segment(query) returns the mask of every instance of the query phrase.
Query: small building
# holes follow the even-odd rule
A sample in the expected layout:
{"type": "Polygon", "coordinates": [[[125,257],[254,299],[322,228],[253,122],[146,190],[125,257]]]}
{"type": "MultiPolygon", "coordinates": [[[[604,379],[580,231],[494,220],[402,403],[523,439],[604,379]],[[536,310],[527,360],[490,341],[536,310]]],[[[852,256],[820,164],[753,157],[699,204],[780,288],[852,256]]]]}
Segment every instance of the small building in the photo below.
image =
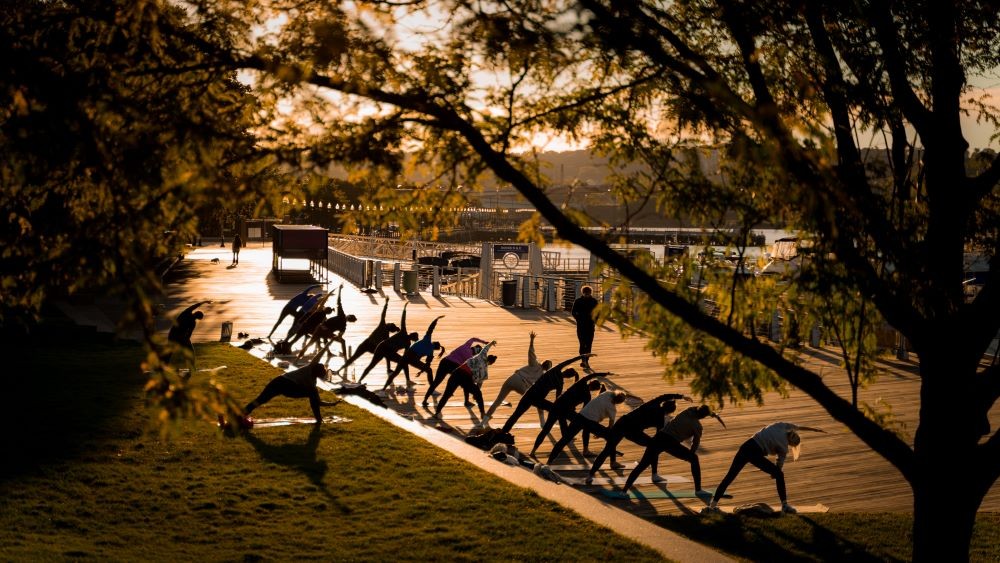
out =
{"type": "Polygon", "coordinates": [[[272,241],[272,272],[280,283],[313,283],[319,281],[328,281],[328,232],[327,228],[310,225],[293,225],[273,224],[271,228],[272,241]],[[309,267],[303,268],[304,263],[309,267]]]}

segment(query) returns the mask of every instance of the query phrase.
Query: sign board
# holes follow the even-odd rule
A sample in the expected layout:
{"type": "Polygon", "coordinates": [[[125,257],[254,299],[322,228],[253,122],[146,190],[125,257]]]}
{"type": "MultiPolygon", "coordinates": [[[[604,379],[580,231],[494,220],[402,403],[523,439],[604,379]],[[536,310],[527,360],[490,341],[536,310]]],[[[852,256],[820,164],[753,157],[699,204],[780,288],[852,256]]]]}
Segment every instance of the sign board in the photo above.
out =
{"type": "Polygon", "coordinates": [[[493,244],[493,259],[502,259],[507,254],[511,253],[515,254],[520,258],[527,257],[529,253],[530,244],[517,244],[506,243],[502,244],[493,244]]]}

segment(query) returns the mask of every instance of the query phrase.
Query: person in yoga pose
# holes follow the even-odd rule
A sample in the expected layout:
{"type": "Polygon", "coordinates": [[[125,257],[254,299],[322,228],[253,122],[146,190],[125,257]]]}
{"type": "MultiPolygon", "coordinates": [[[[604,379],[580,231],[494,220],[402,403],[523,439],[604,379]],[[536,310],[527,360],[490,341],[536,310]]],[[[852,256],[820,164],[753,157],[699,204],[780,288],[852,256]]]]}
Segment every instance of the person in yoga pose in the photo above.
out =
{"type": "MultiPolygon", "coordinates": [[[[477,348],[477,344],[487,344],[487,341],[474,337],[469,339],[439,361],[435,376],[428,389],[422,402],[423,407],[427,407],[429,399],[435,390],[447,377],[450,373],[464,364],[467,360],[475,355],[481,348],[477,348]]],[[[465,403],[469,404],[469,397],[467,392],[465,398],[465,403]]]]}
{"type": "Polygon", "coordinates": [[[461,387],[466,393],[472,395],[478,407],[482,424],[486,424],[487,419],[485,414],[484,403],[480,387],[483,381],[488,378],[488,367],[496,361],[497,357],[488,353],[491,348],[496,345],[495,339],[484,346],[461,366],[449,374],[445,389],[435,407],[434,418],[439,417],[441,411],[457,388],[461,387]],[[467,366],[468,370],[462,369],[467,366]]]}
{"type": "Polygon", "coordinates": [[[716,490],[710,504],[703,512],[718,512],[718,501],[748,462],[771,476],[775,482],[783,513],[797,513],[796,509],[788,504],[782,467],[788,454],[792,453],[792,459],[797,461],[801,439],[799,431],[825,432],[820,429],[792,424],[787,422],[775,422],[763,428],[742,444],[737,452],[727,473],[716,490]],[[771,462],[766,456],[776,455],[776,462],[771,462]]]}
{"type": "MultiPolygon", "coordinates": [[[[575,382],[552,402],[548,411],[548,415],[528,455],[533,456],[551,430],[555,423],[559,422],[561,434],[566,434],[569,421],[576,413],[576,407],[586,405],[591,399],[593,392],[601,392],[603,386],[598,378],[612,374],[605,372],[587,375],[575,382]]],[[[584,449],[586,450],[589,443],[589,433],[584,434],[584,449]]]]}
{"type": "MultiPolygon", "coordinates": [[[[168,333],[168,341],[181,348],[186,356],[186,362],[192,370],[195,365],[195,352],[191,339],[197,324],[197,321],[204,318],[204,313],[196,310],[202,305],[212,303],[208,300],[196,303],[183,310],[176,318],[168,333]]],[[[164,358],[164,362],[169,362],[173,355],[173,350],[167,352],[164,358]]]]}
{"type": "Polygon", "coordinates": [[[286,317],[291,316],[295,319],[306,302],[315,295],[310,292],[322,286],[317,284],[308,287],[301,292],[290,299],[286,303],[283,307],[277,321],[267,336],[269,339],[286,317]]]}
{"type": "Polygon", "coordinates": [[[653,464],[655,476],[655,464],[658,457],[662,452],[689,463],[696,491],[702,491],[701,480],[700,462],[697,453],[703,431],[701,419],[710,416],[714,417],[725,427],[721,417],[711,411],[707,404],[696,407],[689,407],[675,417],[649,441],[643,454],[637,465],[628,476],[622,490],[626,494],[640,474],[649,466],[653,464]],[[689,449],[681,443],[689,439],[693,441],[689,449]]]}
{"type": "Polygon", "coordinates": [[[418,368],[422,372],[426,372],[429,386],[433,381],[433,373],[430,365],[435,351],[443,349],[439,343],[432,341],[432,334],[438,322],[444,315],[435,318],[429,326],[423,337],[409,345],[401,355],[394,353],[389,359],[396,362],[396,367],[389,375],[383,388],[389,388],[396,377],[402,370],[408,385],[410,384],[409,368],[411,365],[418,368]]]}
{"type": "Polygon", "coordinates": [[[407,346],[411,341],[415,341],[418,337],[417,333],[408,333],[406,330],[406,314],[408,303],[403,306],[399,328],[399,331],[377,344],[372,353],[372,358],[368,366],[366,367],[358,381],[362,382],[369,373],[380,361],[385,360],[387,376],[391,371],[390,357],[397,352],[407,346]]]}
{"type": "Polygon", "coordinates": [[[554,399],[561,395],[563,390],[564,379],[579,380],[579,374],[573,368],[563,369],[572,363],[586,356],[576,356],[551,368],[541,375],[522,396],[514,411],[503,426],[503,431],[509,432],[520,417],[532,406],[548,409],[552,405],[546,398],[550,392],[555,392],[554,399]]]}
{"type": "Polygon", "coordinates": [[[617,406],[625,401],[627,395],[621,391],[605,391],[587,403],[573,418],[568,427],[566,432],[554,446],[545,465],[551,465],[553,461],[574,438],[580,432],[586,430],[591,434],[607,439],[609,428],[614,424],[617,412],[617,406]],[[606,428],[601,423],[605,419],[610,420],[606,428]]]}
{"type": "MultiPolygon", "coordinates": [[[[498,394],[487,411],[487,417],[491,417],[511,391],[515,391],[522,396],[543,373],[552,367],[551,359],[539,362],[534,347],[536,334],[533,330],[529,335],[528,363],[517,370],[504,381],[498,394]]],[[[538,408],[540,424],[544,422],[543,410],[538,408]]]]}
{"type": "Polygon", "coordinates": [[[394,323],[387,323],[386,318],[389,301],[387,297],[382,310],[379,324],[373,330],[354,350],[350,357],[345,362],[337,371],[346,373],[347,368],[351,365],[362,355],[368,353],[373,354],[378,345],[400,330],[398,326],[394,323]]]}
{"type": "Polygon", "coordinates": [[[319,354],[313,361],[301,368],[281,374],[270,381],[256,398],[244,407],[244,418],[241,422],[242,427],[249,427],[253,424],[247,417],[257,408],[278,396],[283,396],[291,398],[308,398],[312,412],[318,425],[323,420],[320,411],[320,406],[332,406],[337,403],[321,402],[316,384],[317,380],[328,378],[328,370],[318,360],[319,354]]]}
{"type": "MultiPolygon", "coordinates": [[[[646,429],[658,430],[664,426],[665,417],[676,410],[676,401],[680,399],[691,400],[688,396],[677,394],[663,394],[643,404],[620,417],[611,428],[606,439],[606,446],[595,459],[589,471],[587,478],[587,484],[589,484],[606,459],[610,456],[612,469],[623,469],[624,465],[617,463],[617,447],[623,439],[627,439],[641,446],[648,446],[651,438],[645,433],[646,429]]],[[[651,462],[654,482],[661,482],[666,479],[661,478],[657,472],[657,461],[655,456],[651,462]]]]}
{"type": "Polygon", "coordinates": [[[320,357],[327,353],[334,342],[340,342],[342,349],[342,357],[346,357],[347,353],[346,346],[343,336],[348,324],[357,320],[355,315],[345,313],[342,302],[342,295],[343,285],[338,289],[337,312],[334,316],[327,318],[314,329],[310,340],[301,350],[298,357],[302,357],[311,346],[316,346],[320,357]],[[325,341],[325,345],[320,347],[321,341],[325,341]]]}
{"type": "Polygon", "coordinates": [[[327,317],[334,310],[330,307],[326,307],[326,303],[333,294],[335,290],[332,290],[316,300],[311,308],[303,312],[292,326],[285,340],[290,347],[301,338],[312,335],[315,330],[327,317]]]}

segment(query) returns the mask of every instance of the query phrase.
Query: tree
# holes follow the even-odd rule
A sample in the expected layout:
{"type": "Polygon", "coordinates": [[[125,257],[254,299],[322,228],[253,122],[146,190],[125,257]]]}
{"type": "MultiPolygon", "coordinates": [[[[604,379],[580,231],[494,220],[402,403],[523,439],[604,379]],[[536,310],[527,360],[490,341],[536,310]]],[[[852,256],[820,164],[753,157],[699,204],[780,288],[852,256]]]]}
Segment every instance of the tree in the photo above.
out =
{"type": "MultiPolygon", "coordinates": [[[[188,0],[186,17],[162,20],[155,30],[204,54],[204,67],[221,72],[255,71],[255,92],[262,99],[295,103],[301,119],[284,121],[285,149],[303,154],[302,165],[321,167],[327,158],[352,166],[353,179],[372,177],[371,185],[392,186],[406,154],[468,185],[487,170],[522,193],[564,239],[586,247],[643,292],[639,322],[660,352],[680,349],[682,361],[667,367],[675,373],[693,371],[692,388],[710,398],[755,399],[767,388],[796,385],[898,469],[914,491],[914,559],[965,560],[977,507],[1000,473],[1000,434],[989,432],[985,416],[1000,395],[1000,367],[980,368],[982,356],[1000,326],[996,276],[991,274],[975,298],[967,303],[963,286],[963,253],[982,252],[997,272],[1000,159],[986,151],[969,163],[961,119],[966,113],[999,130],[995,108],[972,86],[1000,62],[1000,43],[994,9],[988,2],[927,0],[903,3],[781,0],[763,3],[734,0],[660,2],[580,0],[566,2],[422,0],[334,4],[317,0],[274,0],[252,3],[188,0]],[[690,270],[662,272],[617,253],[582,228],[589,218],[546,197],[547,180],[528,150],[537,134],[561,134],[572,140],[588,139],[593,149],[630,166],[615,195],[632,210],[651,205],[667,214],[704,207],[705,216],[735,209],[739,228],[764,220],[786,225],[809,239],[808,270],[779,283],[718,283],[713,308],[685,283],[690,270]],[[805,311],[824,291],[870,304],[909,340],[920,363],[922,410],[912,445],[825,386],[819,376],[795,363],[792,348],[768,343],[746,328],[779,304],[805,311]],[[708,175],[693,154],[706,143],[719,147],[729,169],[752,177],[721,179],[708,175]],[[936,485],[940,474],[964,485],[956,490],[936,485]],[[729,370],[708,369],[721,357],[729,359],[729,370]],[[968,398],[958,408],[940,397],[968,398]],[[699,334],[695,341],[678,334],[692,328],[699,334]]],[[[421,194],[426,199],[404,206],[434,220],[435,194],[421,194]]],[[[386,189],[376,194],[389,213],[399,213],[398,194],[386,189]]]]}
{"type": "Polygon", "coordinates": [[[996,276],[991,276],[973,301],[964,300],[962,256],[969,249],[986,254],[996,272],[999,160],[994,157],[970,174],[961,117],[968,112],[996,127],[996,113],[986,100],[974,98],[971,79],[998,66],[998,23],[988,3],[971,1],[751,2],[736,0],[662,2],[622,1],[372,2],[353,9],[301,2],[269,5],[289,19],[279,34],[285,50],[255,46],[219,52],[219,64],[257,70],[282,79],[336,92],[335,109],[346,99],[367,101],[376,108],[363,127],[411,140],[420,154],[436,156],[474,176],[487,168],[520,191],[566,240],[585,246],[643,291],[651,305],[644,317],[656,343],[665,347],[678,342],[669,336],[679,324],[696,329],[715,350],[703,355],[702,367],[724,349],[740,353],[747,368],[725,375],[759,386],[789,384],[800,388],[898,469],[914,489],[914,556],[916,560],[965,559],[976,509],[1000,472],[1000,434],[983,437],[986,414],[1000,394],[998,368],[979,369],[980,359],[999,328],[996,276]],[[645,162],[645,172],[633,175],[619,197],[673,212],[685,197],[714,198],[723,189],[686,165],[691,140],[718,142],[734,165],[767,174],[755,198],[741,200],[760,218],[778,221],[811,237],[814,276],[827,281],[820,286],[859,294],[908,339],[919,359],[923,401],[912,446],[827,388],[819,377],[791,361],[788,350],[751,337],[734,318],[742,314],[735,299],[719,318],[704,313],[698,298],[625,258],[580,228],[586,218],[547,199],[545,179],[522,151],[538,132],[558,132],[572,139],[589,138],[595,149],[624,160],[645,162]],[[874,138],[885,147],[881,171],[874,167],[862,138],[874,138]],[[934,479],[945,474],[964,485],[960,490],[938,487],[934,479]],[[443,22],[420,34],[420,15],[443,22]],[[970,398],[958,408],[939,399],[945,396],[970,398]]]}
{"type": "Polygon", "coordinates": [[[265,171],[274,158],[258,148],[261,138],[253,134],[263,109],[231,70],[205,65],[204,55],[177,36],[158,32],[166,21],[182,26],[184,10],[149,2],[28,2],[4,3],[0,15],[0,51],[6,63],[0,74],[0,207],[4,216],[0,262],[0,325],[30,330],[48,300],[81,294],[121,295],[129,303],[130,320],[141,328],[151,349],[145,368],[151,370],[150,395],[164,419],[195,410],[204,415],[235,408],[216,385],[192,386],[160,364],[169,347],[154,331],[154,299],[161,293],[157,262],[179,254],[198,232],[214,232],[215,225],[198,225],[196,217],[202,210],[259,201],[268,184],[265,171]]]}

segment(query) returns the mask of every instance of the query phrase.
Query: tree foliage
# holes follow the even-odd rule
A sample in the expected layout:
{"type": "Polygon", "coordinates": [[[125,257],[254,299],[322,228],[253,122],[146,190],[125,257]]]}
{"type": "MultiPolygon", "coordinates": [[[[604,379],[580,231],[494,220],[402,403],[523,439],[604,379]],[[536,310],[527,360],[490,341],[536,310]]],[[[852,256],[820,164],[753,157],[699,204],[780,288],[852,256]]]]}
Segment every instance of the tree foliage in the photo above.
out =
{"type": "MultiPolygon", "coordinates": [[[[650,335],[655,353],[680,359],[667,367],[710,400],[758,400],[767,389],[797,386],[898,469],[915,491],[915,559],[962,559],[967,550],[975,510],[1000,473],[1000,434],[983,437],[985,416],[1000,395],[998,368],[978,366],[1000,323],[995,274],[972,299],[965,297],[963,261],[966,251],[980,252],[997,268],[1000,158],[984,151],[970,161],[961,121],[965,114],[997,127],[997,110],[975,85],[1000,64],[999,24],[992,3],[972,0],[891,2],[684,0],[668,3],[633,0],[504,1],[423,0],[334,4],[317,0],[261,0],[250,2],[188,0],[183,17],[157,19],[154,37],[172,38],[198,52],[194,69],[169,75],[179,81],[206,73],[253,75],[256,95],[272,111],[257,132],[267,149],[313,171],[339,160],[357,180],[374,187],[393,186],[409,161],[435,170],[446,186],[472,182],[487,171],[519,190],[564,239],[586,247],[637,288],[639,316],[623,293],[620,307],[604,313],[650,335]],[[528,149],[541,133],[583,141],[624,166],[613,193],[628,210],[652,207],[666,214],[683,213],[733,232],[732,249],[744,248],[750,228],[763,221],[784,225],[809,242],[801,270],[782,279],[753,283],[738,282],[741,263],[729,273],[704,260],[660,270],[616,252],[583,229],[586,216],[547,197],[548,180],[528,149]],[[886,417],[836,394],[795,358],[794,345],[816,321],[866,320],[868,308],[905,335],[919,360],[922,389],[920,421],[912,443],[899,436],[886,417]],[[775,309],[794,312],[798,329],[775,345],[757,334],[775,309]],[[719,175],[702,165],[701,147],[715,147],[723,157],[719,175]],[[944,491],[934,479],[947,474],[965,484],[962,491],[944,491]],[[940,398],[970,397],[959,409],[940,398]],[[954,517],[934,522],[945,510],[954,517]]],[[[434,229],[451,191],[418,193],[381,189],[370,201],[416,230],[434,229]]],[[[870,359],[864,322],[842,329],[859,383],[870,359]]],[[[161,4],[107,8],[105,22],[144,10],[170,13],[161,4]]],[[[7,89],[13,108],[21,107],[14,90],[7,89]]],[[[101,13],[100,6],[81,4],[88,12],[101,13]]]]}

